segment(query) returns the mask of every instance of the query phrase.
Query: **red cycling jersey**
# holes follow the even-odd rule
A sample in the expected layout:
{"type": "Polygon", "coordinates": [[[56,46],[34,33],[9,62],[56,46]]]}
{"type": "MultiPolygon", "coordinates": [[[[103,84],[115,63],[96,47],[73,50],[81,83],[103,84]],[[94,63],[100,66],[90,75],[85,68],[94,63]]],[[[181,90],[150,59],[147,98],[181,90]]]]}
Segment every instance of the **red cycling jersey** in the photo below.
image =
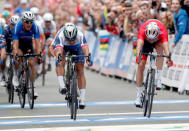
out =
{"type": "Polygon", "coordinates": [[[156,42],[161,43],[168,42],[168,35],[166,27],[158,20],[154,19],[151,19],[145,22],[145,23],[141,25],[138,35],[138,39],[140,39],[144,41],[147,41],[151,43],[155,43],[156,42]],[[160,30],[159,34],[156,39],[153,40],[153,41],[147,38],[147,36],[145,34],[145,30],[148,25],[150,22],[155,22],[158,26],[160,30]]]}

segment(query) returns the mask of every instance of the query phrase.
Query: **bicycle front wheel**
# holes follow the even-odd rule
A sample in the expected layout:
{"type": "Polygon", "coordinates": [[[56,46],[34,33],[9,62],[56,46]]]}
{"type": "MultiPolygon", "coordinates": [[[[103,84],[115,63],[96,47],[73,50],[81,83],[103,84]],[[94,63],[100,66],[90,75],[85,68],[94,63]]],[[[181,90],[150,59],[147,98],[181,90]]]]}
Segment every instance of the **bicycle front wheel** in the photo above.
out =
{"type": "Polygon", "coordinates": [[[25,86],[25,77],[26,77],[24,73],[21,73],[19,81],[20,84],[18,88],[18,92],[19,100],[21,107],[22,108],[24,108],[25,104],[25,97],[26,93],[25,86]]]}
{"type": "Polygon", "coordinates": [[[45,84],[45,76],[46,72],[45,65],[45,56],[43,56],[44,58],[43,57],[42,70],[42,86],[46,85],[45,84]]]}
{"type": "Polygon", "coordinates": [[[149,83],[150,73],[148,70],[147,75],[145,83],[145,89],[143,95],[144,93],[143,98],[143,102],[144,112],[144,116],[146,116],[148,108],[149,99],[148,94],[148,89],[149,83]]]}
{"type": "Polygon", "coordinates": [[[71,111],[71,119],[77,120],[76,119],[76,118],[78,106],[77,91],[77,80],[76,73],[74,73],[74,74],[71,81],[71,98],[72,96],[71,101],[71,109],[70,107],[71,111]]]}
{"type": "Polygon", "coordinates": [[[150,118],[152,109],[153,101],[154,94],[155,88],[154,81],[155,83],[155,70],[153,69],[152,68],[150,81],[149,88],[150,86],[149,90],[148,94],[149,92],[149,104],[148,102],[149,105],[148,118],[150,118]]]}
{"type": "Polygon", "coordinates": [[[26,83],[27,87],[26,85],[27,89],[28,101],[30,109],[33,109],[34,105],[34,89],[33,85],[34,85],[32,81],[32,74],[30,70],[27,70],[27,74],[28,78],[27,76],[27,83],[26,81],[27,85],[26,83]]]}

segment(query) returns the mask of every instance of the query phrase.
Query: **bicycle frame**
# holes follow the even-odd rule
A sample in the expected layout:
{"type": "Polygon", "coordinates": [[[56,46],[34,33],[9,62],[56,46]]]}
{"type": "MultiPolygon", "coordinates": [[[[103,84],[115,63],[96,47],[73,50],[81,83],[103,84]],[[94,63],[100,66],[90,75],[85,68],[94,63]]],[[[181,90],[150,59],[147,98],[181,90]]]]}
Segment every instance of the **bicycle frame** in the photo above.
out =
{"type": "Polygon", "coordinates": [[[64,80],[66,84],[66,86],[68,90],[66,94],[66,98],[65,98],[67,101],[67,103],[70,109],[71,115],[71,119],[72,119],[76,120],[76,116],[78,107],[78,98],[80,95],[78,89],[79,91],[78,87],[77,78],[76,66],[75,68],[76,62],[75,64],[74,58],[82,57],[86,57],[90,58],[90,54],[89,56],[77,55],[72,55],[69,51],[66,56],[60,56],[59,54],[58,59],[58,61],[61,61],[61,58],[59,57],[66,58],[66,67],[65,76],[66,76],[64,80]]]}
{"type": "Polygon", "coordinates": [[[155,94],[154,91],[155,93],[155,74],[157,69],[156,68],[156,64],[155,66],[156,61],[156,57],[166,57],[170,59],[170,56],[167,56],[159,54],[152,52],[148,53],[141,53],[140,56],[141,59],[141,55],[146,55],[150,56],[150,60],[149,67],[147,71],[147,75],[145,83],[145,88],[143,94],[144,92],[143,96],[142,107],[144,107],[144,115],[145,117],[147,112],[148,114],[148,119],[151,115],[152,106],[153,102],[153,98],[155,94]]]}

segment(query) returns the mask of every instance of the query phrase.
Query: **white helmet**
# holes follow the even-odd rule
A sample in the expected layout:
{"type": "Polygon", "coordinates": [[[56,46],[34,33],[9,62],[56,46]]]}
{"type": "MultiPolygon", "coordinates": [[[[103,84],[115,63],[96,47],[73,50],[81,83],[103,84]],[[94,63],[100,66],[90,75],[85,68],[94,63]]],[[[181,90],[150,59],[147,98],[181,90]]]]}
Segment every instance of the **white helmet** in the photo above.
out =
{"type": "Polygon", "coordinates": [[[146,37],[151,40],[153,40],[157,38],[160,33],[160,30],[157,24],[158,23],[152,22],[150,22],[147,26],[145,30],[146,37]]]}
{"type": "Polygon", "coordinates": [[[35,19],[35,18],[34,14],[30,11],[27,11],[23,12],[22,16],[22,20],[29,21],[33,22],[35,19]]]}
{"type": "Polygon", "coordinates": [[[53,19],[53,15],[50,13],[45,13],[43,16],[44,21],[52,21],[53,19]]]}
{"type": "Polygon", "coordinates": [[[77,32],[77,27],[72,23],[66,23],[63,30],[65,38],[69,41],[74,41],[76,38],[77,34],[78,30],[77,32]]]}
{"type": "Polygon", "coordinates": [[[33,7],[29,10],[32,12],[34,13],[32,14],[39,14],[39,9],[37,7],[33,7]]]}
{"type": "Polygon", "coordinates": [[[6,20],[4,18],[0,18],[0,24],[3,28],[6,24],[6,20]]]}
{"type": "Polygon", "coordinates": [[[21,18],[17,15],[15,15],[11,17],[9,21],[10,21],[10,23],[14,25],[18,23],[20,19],[21,18]]]}

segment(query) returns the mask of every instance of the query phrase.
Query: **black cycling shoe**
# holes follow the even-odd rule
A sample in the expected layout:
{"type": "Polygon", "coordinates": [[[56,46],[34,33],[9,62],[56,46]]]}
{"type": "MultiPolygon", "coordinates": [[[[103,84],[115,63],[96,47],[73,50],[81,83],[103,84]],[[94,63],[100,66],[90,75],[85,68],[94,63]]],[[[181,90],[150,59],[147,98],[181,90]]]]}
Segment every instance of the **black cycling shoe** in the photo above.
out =
{"type": "Polygon", "coordinates": [[[48,64],[48,66],[47,71],[51,71],[51,64],[48,64]]]}
{"type": "Polygon", "coordinates": [[[67,88],[60,88],[59,91],[62,95],[66,94],[67,90],[67,88]]]}
{"type": "Polygon", "coordinates": [[[156,90],[160,91],[162,89],[160,87],[156,87],[156,90]]]}

